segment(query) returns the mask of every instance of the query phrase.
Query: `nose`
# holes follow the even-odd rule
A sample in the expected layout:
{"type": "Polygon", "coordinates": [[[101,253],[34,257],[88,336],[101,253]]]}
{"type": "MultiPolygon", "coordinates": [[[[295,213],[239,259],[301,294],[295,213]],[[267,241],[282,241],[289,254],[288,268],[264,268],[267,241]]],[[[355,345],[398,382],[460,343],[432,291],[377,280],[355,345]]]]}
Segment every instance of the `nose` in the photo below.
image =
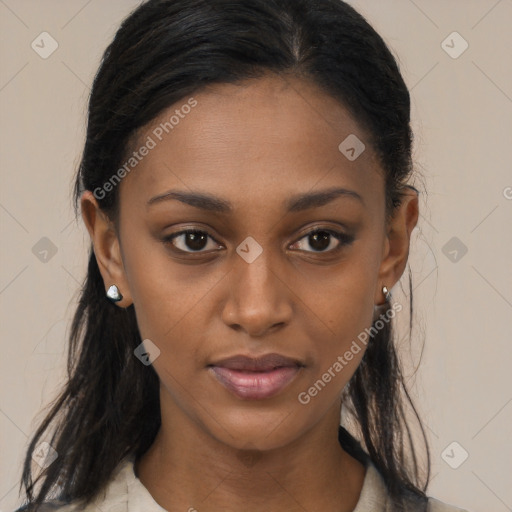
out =
{"type": "Polygon", "coordinates": [[[276,268],[272,268],[264,250],[262,254],[249,264],[237,255],[234,257],[239,258],[235,263],[235,267],[229,274],[228,297],[223,307],[222,314],[222,319],[225,324],[237,331],[244,331],[252,337],[261,337],[287,325],[290,321],[293,311],[293,306],[291,300],[292,292],[285,281],[285,276],[276,268]]]}

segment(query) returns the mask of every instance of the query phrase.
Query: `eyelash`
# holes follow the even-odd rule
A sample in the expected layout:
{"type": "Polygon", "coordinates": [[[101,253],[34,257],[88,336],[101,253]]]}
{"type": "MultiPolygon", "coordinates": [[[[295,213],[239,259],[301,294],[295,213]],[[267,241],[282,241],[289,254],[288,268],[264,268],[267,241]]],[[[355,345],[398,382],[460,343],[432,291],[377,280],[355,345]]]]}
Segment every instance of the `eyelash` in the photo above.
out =
{"type": "MultiPolygon", "coordinates": [[[[315,228],[305,234],[291,245],[294,245],[303,239],[318,233],[326,233],[330,235],[340,243],[333,249],[321,251],[303,251],[307,253],[318,254],[331,254],[336,253],[346,246],[350,245],[354,240],[354,236],[350,235],[330,229],[324,228],[315,228]]],[[[176,247],[173,242],[174,239],[182,235],[195,234],[202,234],[213,240],[218,244],[218,242],[207,231],[195,229],[189,229],[177,232],[169,236],[164,238],[164,242],[173,246],[173,249],[183,254],[205,254],[211,251],[185,251],[176,247]]]]}

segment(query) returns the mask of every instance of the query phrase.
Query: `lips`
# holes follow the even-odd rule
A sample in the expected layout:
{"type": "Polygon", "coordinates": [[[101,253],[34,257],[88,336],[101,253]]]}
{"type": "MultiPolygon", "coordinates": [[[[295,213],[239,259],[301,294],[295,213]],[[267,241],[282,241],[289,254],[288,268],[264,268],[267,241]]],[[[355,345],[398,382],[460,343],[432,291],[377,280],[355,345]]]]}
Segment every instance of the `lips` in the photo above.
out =
{"type": "Polygon", "coordinates": [[[209,365],[209,370],[220,384],[241,399],[261,399],[268,398],[277,394],[293,380],[304,365],[300,361],[273,353],[257,358],[253,358],[242,355],[235,356],[221,360],[209,365]]]}
{"type": "Polygon", "coordinates": [[[300,361],[275,353],[271,353],[257,358],[253,358],[242,355],[238,355],[221,360],[212,364],[214,366],[227,368],[232,370],[266,372],[281,367],[288,367],[303,366],[300,361]]]}

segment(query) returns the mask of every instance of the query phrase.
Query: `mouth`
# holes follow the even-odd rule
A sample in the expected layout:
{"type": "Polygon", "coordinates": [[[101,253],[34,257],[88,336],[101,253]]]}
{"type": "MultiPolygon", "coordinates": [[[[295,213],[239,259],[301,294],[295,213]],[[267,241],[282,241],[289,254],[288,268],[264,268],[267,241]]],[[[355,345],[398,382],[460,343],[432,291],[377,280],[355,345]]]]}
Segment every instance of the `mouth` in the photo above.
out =
{"type": "Polygon", "coordinates": [[[269,354],[259,358],[253,358],[242,355],[231,357],[208,365],[208,369],[215,377],[217,382],[241,399],[250,400],[264,399],[276,395],[288,385],[297,375],[304,366],[300,361],[277,354],[269,354]]]}

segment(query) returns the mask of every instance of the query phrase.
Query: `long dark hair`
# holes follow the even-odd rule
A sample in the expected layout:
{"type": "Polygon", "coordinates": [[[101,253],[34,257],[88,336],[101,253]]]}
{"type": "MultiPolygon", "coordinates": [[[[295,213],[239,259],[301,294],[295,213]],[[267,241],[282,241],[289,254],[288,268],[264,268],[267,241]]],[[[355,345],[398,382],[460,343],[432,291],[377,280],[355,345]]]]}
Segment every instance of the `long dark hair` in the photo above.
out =
{"type": "MultiPolygon", "coordinates": [[[[271,73],[310,80],[346,107],[365,130],[385,172],[386,216],[388,220],[403,200],[406,183],[412,173],[410,113],[410,97],[397,63],[384,41],[357,11],[340,0],[148,0],[125,19],[104,54],[90,94],[86,141],[74,188],[75,213],[83,190],[100,190],[122,164],[137,130],[150,122],[166,108],[213,83],[233,83],[271,73]]],[[[31,511],[50,498],[87,504],[107,485],[115,468],[126,455],[141,456],[150,447],[161,425],[158,377],[152,366],[142,365],[132,352],[141,342],[133,306],[123,309],[106,301],[104,284],[91,246],[87,273],[70,331],[66,384],[32,438],[26,454],[20,488],[23,484],[31,511]],[[31,456],[43,438],[56,450],[58,457],[32,481],[31,456]]],[[[345,402],[358,428],[353,434],[340,425],[339,438],[341,445],[360,459],[369,458],[381,473],[396,511],[405,509],[409,496],[424,505],[430,473],[430,457],[424,429],[408,394],[393,341],[392,322],[387,323],[372,337],[359,367],[346,388],[345,402]],[[419,424],[427,455],[427,474],[425,484],[420,485],[420,469],[406,416],[406,405],[410,406],[419,424]]],[[[97,197],[100,207],[114,220],[118,213],[118,186],[97,197]]],[[[409,292],[412,330],[412,286],[409,292]]]]}

